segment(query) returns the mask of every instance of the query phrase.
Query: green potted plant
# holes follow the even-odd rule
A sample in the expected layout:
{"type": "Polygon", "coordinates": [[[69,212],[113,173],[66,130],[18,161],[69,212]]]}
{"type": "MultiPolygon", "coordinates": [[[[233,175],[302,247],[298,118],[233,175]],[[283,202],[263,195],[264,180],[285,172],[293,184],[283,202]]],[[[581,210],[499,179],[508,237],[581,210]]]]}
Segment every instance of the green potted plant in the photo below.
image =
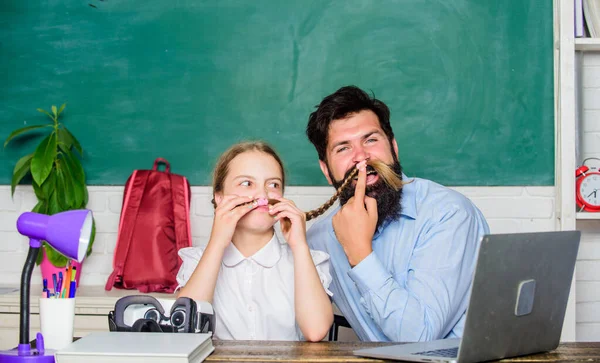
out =
{"type": "MultiPolygon", "coordinates": [[[[10,141],[17,137],[34,130],[50,132],[37,146],[34,152],[24,156],[18,160],[14,168],[11,183],[11,196],[14,195],[15,188],[26,176],[30,176],[32,185],[38,202],[31,211],[51,215],[62,211],[85,208],[88,202],[88,194],[83,166],[79,158],[83,156],[83,151],[79,142],[59,120],[65,107],[65,103],[58,108],[52,104],[50,112],[38,108],[37,110],[50,118],[52,123],[24,127],[13,131],[7,138],[4,144],[5,148],[10,141]]],[[[67,258],[56,251],[44,241],[42,251],[38,256],[37,265],[41,264],[43,278],[51,278],[52,273],[64,269],[68,262],[67,258]]],[[[95,234],[95,224],[94,222],[91,237],[86,256],[91,253],[95,234]]],[[[76,277],[78,282],[81,271],[81,265],[73,261],[77,269],[76,277]]]]}

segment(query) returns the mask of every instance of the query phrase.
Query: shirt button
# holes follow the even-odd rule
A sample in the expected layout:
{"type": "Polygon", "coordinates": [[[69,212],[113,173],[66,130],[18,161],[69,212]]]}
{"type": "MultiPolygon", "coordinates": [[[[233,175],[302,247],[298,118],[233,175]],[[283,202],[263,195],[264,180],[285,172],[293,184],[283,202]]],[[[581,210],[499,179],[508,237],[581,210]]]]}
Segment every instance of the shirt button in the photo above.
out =
{"type": "Polygon", "coordinates": [[[248,306],[248,309],[251,313],[253,310],[252,306],[248,306]]]}

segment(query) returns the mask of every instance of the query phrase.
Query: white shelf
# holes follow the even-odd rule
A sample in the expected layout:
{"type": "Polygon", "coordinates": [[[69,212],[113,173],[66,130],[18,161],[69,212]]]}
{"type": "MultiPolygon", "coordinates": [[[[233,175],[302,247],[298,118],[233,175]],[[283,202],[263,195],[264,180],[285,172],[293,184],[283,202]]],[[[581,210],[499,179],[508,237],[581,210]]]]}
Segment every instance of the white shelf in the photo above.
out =
{"type": "Polygon", "coordinates": [[[576,213],[576,219],[579,220],[591,220],[596,219],[600,220],[600,212],[580,212],[576,213]]]}
{"type": "Polygon", "coordinates": [[[580,51],[600,51],[600,38],[576,38],[575,41],[575,50],[580,51]]]}

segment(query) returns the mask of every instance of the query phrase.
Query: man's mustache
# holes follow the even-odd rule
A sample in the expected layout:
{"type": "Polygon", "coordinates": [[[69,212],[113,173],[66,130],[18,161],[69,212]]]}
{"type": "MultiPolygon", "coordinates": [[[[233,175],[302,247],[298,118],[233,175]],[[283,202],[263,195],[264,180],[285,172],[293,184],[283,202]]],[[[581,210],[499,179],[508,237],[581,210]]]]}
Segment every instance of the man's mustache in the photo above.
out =
{"type": "MultiPolygon", "coordinates": [[[[367,172],[375,170],[385,183],[396,191],[400,190],[404,184],[400,175],[395,172],[392,167],[378,160],[369,160],[367,163],[367,172]]],[[[320,207],[306,213],[306,222],[321,215],[329,208],[333,205],[335,201],[339,198],[343,191],[350,186],[353,178],[358,175],[358,169],[355,164],[351,169],[347,171],[343,182],[336,190],[336,191],[332,197],[320,207]]]]}
{"type": "MultiPolygon", "coordinates": [[[[392,167],[381,161],[374,159],[367,161],[366,172],[376,172],[389,187],[397,191],[401,189],[403,185],[402,177],[395,172],[392,167]]],[[[350,181],[355,178],[358,174],[358,170],[355,165],[346,172],[340,189],[343,189],[351,185],[350,181]]]]}

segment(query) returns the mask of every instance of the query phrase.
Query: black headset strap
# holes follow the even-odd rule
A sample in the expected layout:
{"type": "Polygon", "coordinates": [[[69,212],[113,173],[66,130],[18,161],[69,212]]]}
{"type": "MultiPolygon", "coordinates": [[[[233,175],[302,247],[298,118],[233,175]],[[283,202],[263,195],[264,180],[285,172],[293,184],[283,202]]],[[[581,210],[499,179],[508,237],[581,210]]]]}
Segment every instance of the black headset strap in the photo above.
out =
{"type": "Polygon", "coordinates": [[[163,332],[163,331],[157,322],[153,320],[149,319],[138,319],[133,325],[131,329],[132,332],[163,332]]]}

